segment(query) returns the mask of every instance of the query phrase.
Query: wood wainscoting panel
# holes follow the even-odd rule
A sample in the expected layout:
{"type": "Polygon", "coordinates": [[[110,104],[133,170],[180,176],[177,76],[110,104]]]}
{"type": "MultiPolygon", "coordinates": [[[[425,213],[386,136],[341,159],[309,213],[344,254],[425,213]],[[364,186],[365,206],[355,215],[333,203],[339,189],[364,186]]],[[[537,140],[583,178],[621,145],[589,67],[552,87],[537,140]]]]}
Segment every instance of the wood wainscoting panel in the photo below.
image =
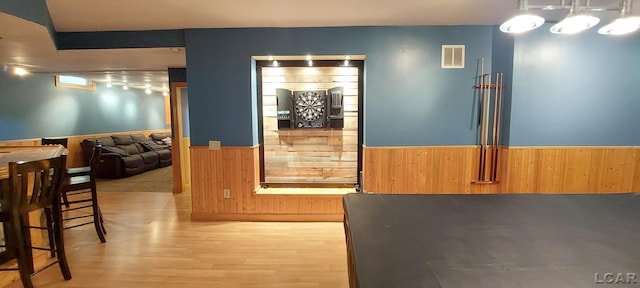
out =
{"type": "Polygon", "coordinates": [[[254,182],[254,188],[252,192],[254,193],[260,189],[261,188],[260,181],[261,174],[260,169],[260,148],[256,149],[253,149],[253,162],[254,167],[256,167],[253,172],[254,182]]]}
{"type": "Polygon", "coordinates": [[[41,139],[21,139],[19,140],[8,140],[0,141],[0,146],[36,146],[41,145],[41,139]]]}
{"type": "MultiPolygon", "coordinates": [[[[500,193],[500,184],[472,184],[473,179],[477,181],[479,149],[475,146],[426,146],[424,147],[364,147],[363,174],[365,191],[372,193],[410,194],[470,193],[500,193]]],[[[498,172],[499,177],[505,172],[498,172]]],[[[500,154],[506,156],[505,152],[500,154]]]]}
{"type": "Polygon", "coordinates": [[[196,215],[199,214],[218,213],[218,202],[222,202],[223,180],[223,170],[222,166],[223,162],[222,154],[222,150],[213,151],[209,150],[208,146],[190,146],[190,157],[192,208],[192,213],[196,215]]]}
{"type": "Polygon", "coordinates": [[[247,213],[252,211],[253,207],[250,202],[250,198],[256,186],[254,171],[260,168],[255,166],[254,155],[254,150],[258,150],[258,147],[222,147],[222,151],[223,189],[229,189],[231,198],[225,199],[222,193],[218,193],[219,207],[219,213],[247,213]]]}
{"type": "Polygon", "coordinates": [[[640,149],[635,149],[634,158],[634,174],[632,188],[632,192],[640,193],[640,149]]]}
{"type": "Polygon", "coordinates": [[[256,194],[255,192],[259,186],[259,147],[221,147],[221,150],[213,151],[205,146],[191,146],[192,196],[192,220],[227,220],[260,221],[276,220],[287,221],[325,221],[329,219],[340,221],[342,216],[342,195],[278,195],[256,194]],[[230,193],[229,198],[224,198],[224,189],[229,189],[230,193]]]}
{"type": "Polygon", "coordinates": [[[509,155],[508,170],[506,191],[513,192],[566,193],[612,193],[637,191],[638,185],[637,171],[640,148],[636,147],[509,147],[509,155]]]}
{"type": "MultiPolygon", "coordinates": [[[[479,148],[475,146],[429,146],[425,147],[364,147],[363,170],[364,191],[368,193],[413,194],[438,194],[447,193],[470,194],[495,193],[596,193],[637,192],[640,187],[640,147],[519,147],[511,148],[501,147],[498,168],[498,182],[491,184],[472,184],[478,177],[479,148]]],[[[342,211],[342,195],[288,195],[256,194],[255,191],[259,185],[259,147],[223,147],[218,151],[212,151],[205,147],[191,147],[193,220],[294,221],[325,221],[329,219],[340,219],[342,211]],[[223,189],[230,189],[230,199],[223,198],[223,189]]]]}
{"type": "Polygon", "coordinates": [[[640,191],[640,147],[501,147],[498,168],[498,184],[471,184],[470,182],[477,179],[478,167],[478,148],[474,146],[431,146],[427,147],[364,147],[364,188],[366,192],[379,193],[517,193],[607,193],[636,192],[640,191]]]}

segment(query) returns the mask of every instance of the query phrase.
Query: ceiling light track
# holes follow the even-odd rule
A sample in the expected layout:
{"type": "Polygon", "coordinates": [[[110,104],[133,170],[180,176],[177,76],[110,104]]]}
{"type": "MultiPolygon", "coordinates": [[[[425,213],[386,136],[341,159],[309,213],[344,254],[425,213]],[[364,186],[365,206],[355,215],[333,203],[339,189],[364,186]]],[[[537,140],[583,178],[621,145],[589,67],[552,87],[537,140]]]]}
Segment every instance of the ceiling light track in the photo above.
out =
{"type": "MultiPolygon", "coordinates": [[[[540,4],[527,4],[528,10],[570,10],[574,5],[576,1],[572,1],[564,0],[559,4],[542,5],[540,4]]],[[[592,6],[590,1],[586,1],[584,5],[580,5],[580,11],[590,12],[611,11],[619,11],[620,7],[616,6],[614,7],[592,6]]],[[[525,0],[518,0],[521,1],[528,2],[525,0]]]]}
{"type": "Polygon", "coordinates": [[[640,17],[631,15],[632,7],[632,0],[621,0],[619,7],[599,6],[591,5],[590,0],[586,0],[582,5],[580,0],[563,0],[558,4],[551,4],[545,5],[541,4],[529,5],[527,0],[518,0],[518,15],[504,22],[500,27],[501,32],[516,34],[526,32],[539,27],[544,23],[545,19],[528,11],[533,10],[569,10],[568,15],[563,20],[551,27],[550,32],[557,34],[574,34],[593,27],[599,23],[600,19],[592,14],[593,12],[612,11],[619,11],[619,17],[612,22],[599,29],[598,33],[606,35],[622,35],[632,33],[640,29],[640,17]]]}

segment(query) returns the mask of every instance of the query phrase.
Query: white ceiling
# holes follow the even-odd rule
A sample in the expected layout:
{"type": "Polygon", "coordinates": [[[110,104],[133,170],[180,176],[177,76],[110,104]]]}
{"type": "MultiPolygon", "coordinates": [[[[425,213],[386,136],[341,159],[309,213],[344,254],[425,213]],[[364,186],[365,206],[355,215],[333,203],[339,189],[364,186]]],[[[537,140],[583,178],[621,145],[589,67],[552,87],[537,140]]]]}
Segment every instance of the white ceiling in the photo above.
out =
{"type": "Polygon", "coordinates": [[[495,24],[506,19],[505,10],[516,11],[516,0],[404,0],[400,1],[378,0],[208,0],[189,0],[185,1],[165,0],[120,0],[100,1],[72,0],[47,0],[57,31],[137,30],[227,27],[298,27],[400,25],[449,24],[495,24]],[[116,14],[118,21],[113,21],[116,14]]]}
{"type": "MultiPolygon", "coordinates": [[[[427,25],[492,25],[501,23],[516,13],[517,0],[327,0],[321,1],[301,0],[153,0],[46,0],[56,31],[61,32],[146,30],[197,28],[244,27],[317,27],[342,26],[427,25]]],[[[128,76],[127,81],[150,81],[148,77],[155,77],[153,81],[167,82],[166,71],[168,67],[186,67],[185,51],[181,48],[68,50],[60,51],[56,50],[45,27],[0,12],[0,64],[21,64],[38,73],[59,73],[64,72],[77,75],[86,75],[96,79],[104,80],[110,75],[128,76]]],[[[618,6],[619,0],[591,0],[591,5],[618,6]]],[[[543,12],[543,16],[549,20],[557,20],[567,13],[543,12]]],[[[530,0],[529,4],[560,4],[562,0],[530,0]]],[[[614,12],[608,12],[610,17],[615,16],[614,12]]]]}

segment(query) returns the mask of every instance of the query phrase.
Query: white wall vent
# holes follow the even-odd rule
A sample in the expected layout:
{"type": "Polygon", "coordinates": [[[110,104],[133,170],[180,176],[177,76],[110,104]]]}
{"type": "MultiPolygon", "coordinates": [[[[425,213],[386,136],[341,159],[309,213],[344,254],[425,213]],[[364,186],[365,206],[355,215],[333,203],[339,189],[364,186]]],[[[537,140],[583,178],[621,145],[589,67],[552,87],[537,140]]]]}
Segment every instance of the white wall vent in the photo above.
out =
{"type": "Polygon", "coordinates": [[[442,45],[442,61],[441,68],[445,69],[458,68],[464,68],[465,56],[465,45],[442,45]]]}

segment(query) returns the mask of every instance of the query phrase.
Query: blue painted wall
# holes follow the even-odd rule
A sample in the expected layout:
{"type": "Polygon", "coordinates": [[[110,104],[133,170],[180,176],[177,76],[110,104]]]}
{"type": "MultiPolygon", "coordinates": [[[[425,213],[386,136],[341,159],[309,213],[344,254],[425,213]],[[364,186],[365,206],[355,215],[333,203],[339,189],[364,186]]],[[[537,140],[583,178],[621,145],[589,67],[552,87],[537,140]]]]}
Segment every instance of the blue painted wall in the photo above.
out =
{"type": "Polygon", "coordinates": [[[174,82],[187,82],[186,73],[186,68],[168,68],[168,75],[170,84],[174,82]]]}
{"type": "Polygon", "coordinates": [[[602,145],[608,146],[629,145],[640,145],[640,55],[640,34],[636,33],[625,37],[614,37],[599,35],[595,28],[577,35],[567,36],[554,35],[549,32],[549,24],[541,28],[515,38],[515,44],[513,80],[513,93],[510,129],[510,144],[514,146],[537,146],[574,145],[579,146],[602,145]]]}
{"type": "Polygon", "coordinates": [[[46,0],[2,0],[0,3],[0,12],[3,12],[27,20],[43,25],[45,25],[50,21],[50,17],[46,2],[46,0]]]}
{"type": "MultiPolygon", "coordinates": [[[[324,28],[197,29],[154,31],[56,33],[57,44],[65,49],[186,46],[190,93],[192,145],[207,145],[208,140],[220,140],[227,146],[249,146],[257,144],[258,126],[255,85],[255,65],[251,55],[366,55],[364,94],[365,146],[469,145],[477,143],[477,103],[472,86],[477,72],[477,60],[483,56],[487,61],[486,71],[505,72],[504,126],[501,143],[512,146],[583,145],[640,145],[640,96],[640,83],[636,67],[640,67],[640,34],[623,37],[609,37],[598,35],[595,29],[574,36],[558,36],[548,32],[549,25],[516,37],[500,33],[492,26],[336,27],[324,28]],[[442,44],[467,44],[466,69],[440,69],[440,48],[442,44]]],[[[0,10],[47,25],[48,14],[42,14],[45,1],[24,2],[12,0],[0,2],[0,10]]],[[[20,114],[2,107],[5,112],[1,123],[3,139],[23,138],[42,133],[28,132],[36,126],[9,116],[20,114]],[[25,128],[24,133],[15,132],[22,124],[25,128]]],[[[14,82],[7,91],[40,94],[44,90],[36,86],[33,92],[17,83],[25,79],[14,82]]],[[[88,133],[82,127],[91,121],[79,123],[80,128],[63,128],[58,134],[88,133]]],[[[106,115],[99,129],[115,129],[106,115]]],[[[128,128],[123,129],[154,129],[162,127],[128,128]]]]}
{"type": "Polygon", "coordinates": [[[502,122],[499,145],[509,146],[510,134],[511,103],[513,82],[513,77],[514,41],[514,35],[503,33],[499,31],[498,27],[495,27],[493,36],[492,67],[493,69],[492,74],[503,73],[503,81],[501,118],[502,122]]]}
{"type": "Polygon", "coordinates": [[[56,32],[57,46],[61,50],[70,49],[99,49],[122,48],[146,48],[169,47],[184,47],[184,30],[178,29],[176,30],[158,30],[136,31],[114,31],[92,32],[56,32]]]}
{"type": "Polygon", "coordinates": [[[23,78],[17,77],[5,72],[0,72],[0,129],[0,140],[9,140],[64,136],[139,130],[165,129],[164,118],[164,102],[163,97],[159,92],[148,96],[142,89],[131,89],[127,91],[113,87],[108,88],[99,83],[96,91],[91,91],[56,87],[53,75],[32,74],[23,78]]]}
{"type": "Polygon", "coordinates": [[[251,55],[361,55],[366,55],[365,102],[364,106],[365,135],[364,144],[368,146],[455,145],[467,145],[475,143],[476,130],[470,123],[475,116],[473,96],[473,88],[477,59],[487,57],[487,70],[491,70],[490,64],[493,26],[413,26],[409,27],[350,27],[328,28],[202,29],[186,30],[187,73],[189,80],[191,127],[191,144],[196,145],[207,145],[209,140],[221,140],[224,146],[249,146],[257,144],[257,119],[254,115],[255,92],[252,87],[253,67],[251,55]],[[466,44],[466,69],[440,69],[441,48],[443,44],[466,44]]]}
{"type": "MultiPolygon", "coordinates": [[[[182,98],[181,99],[182,109],[183,137],[190,137],[190,126],[189,107],[188,88],[178,88],[181,89],[181,94],[182,98]]],[[[169,80],[170,84],[176,82],[187,82],[186,73],[186,68],[169,68],[168,70],[169,80]]]]}

